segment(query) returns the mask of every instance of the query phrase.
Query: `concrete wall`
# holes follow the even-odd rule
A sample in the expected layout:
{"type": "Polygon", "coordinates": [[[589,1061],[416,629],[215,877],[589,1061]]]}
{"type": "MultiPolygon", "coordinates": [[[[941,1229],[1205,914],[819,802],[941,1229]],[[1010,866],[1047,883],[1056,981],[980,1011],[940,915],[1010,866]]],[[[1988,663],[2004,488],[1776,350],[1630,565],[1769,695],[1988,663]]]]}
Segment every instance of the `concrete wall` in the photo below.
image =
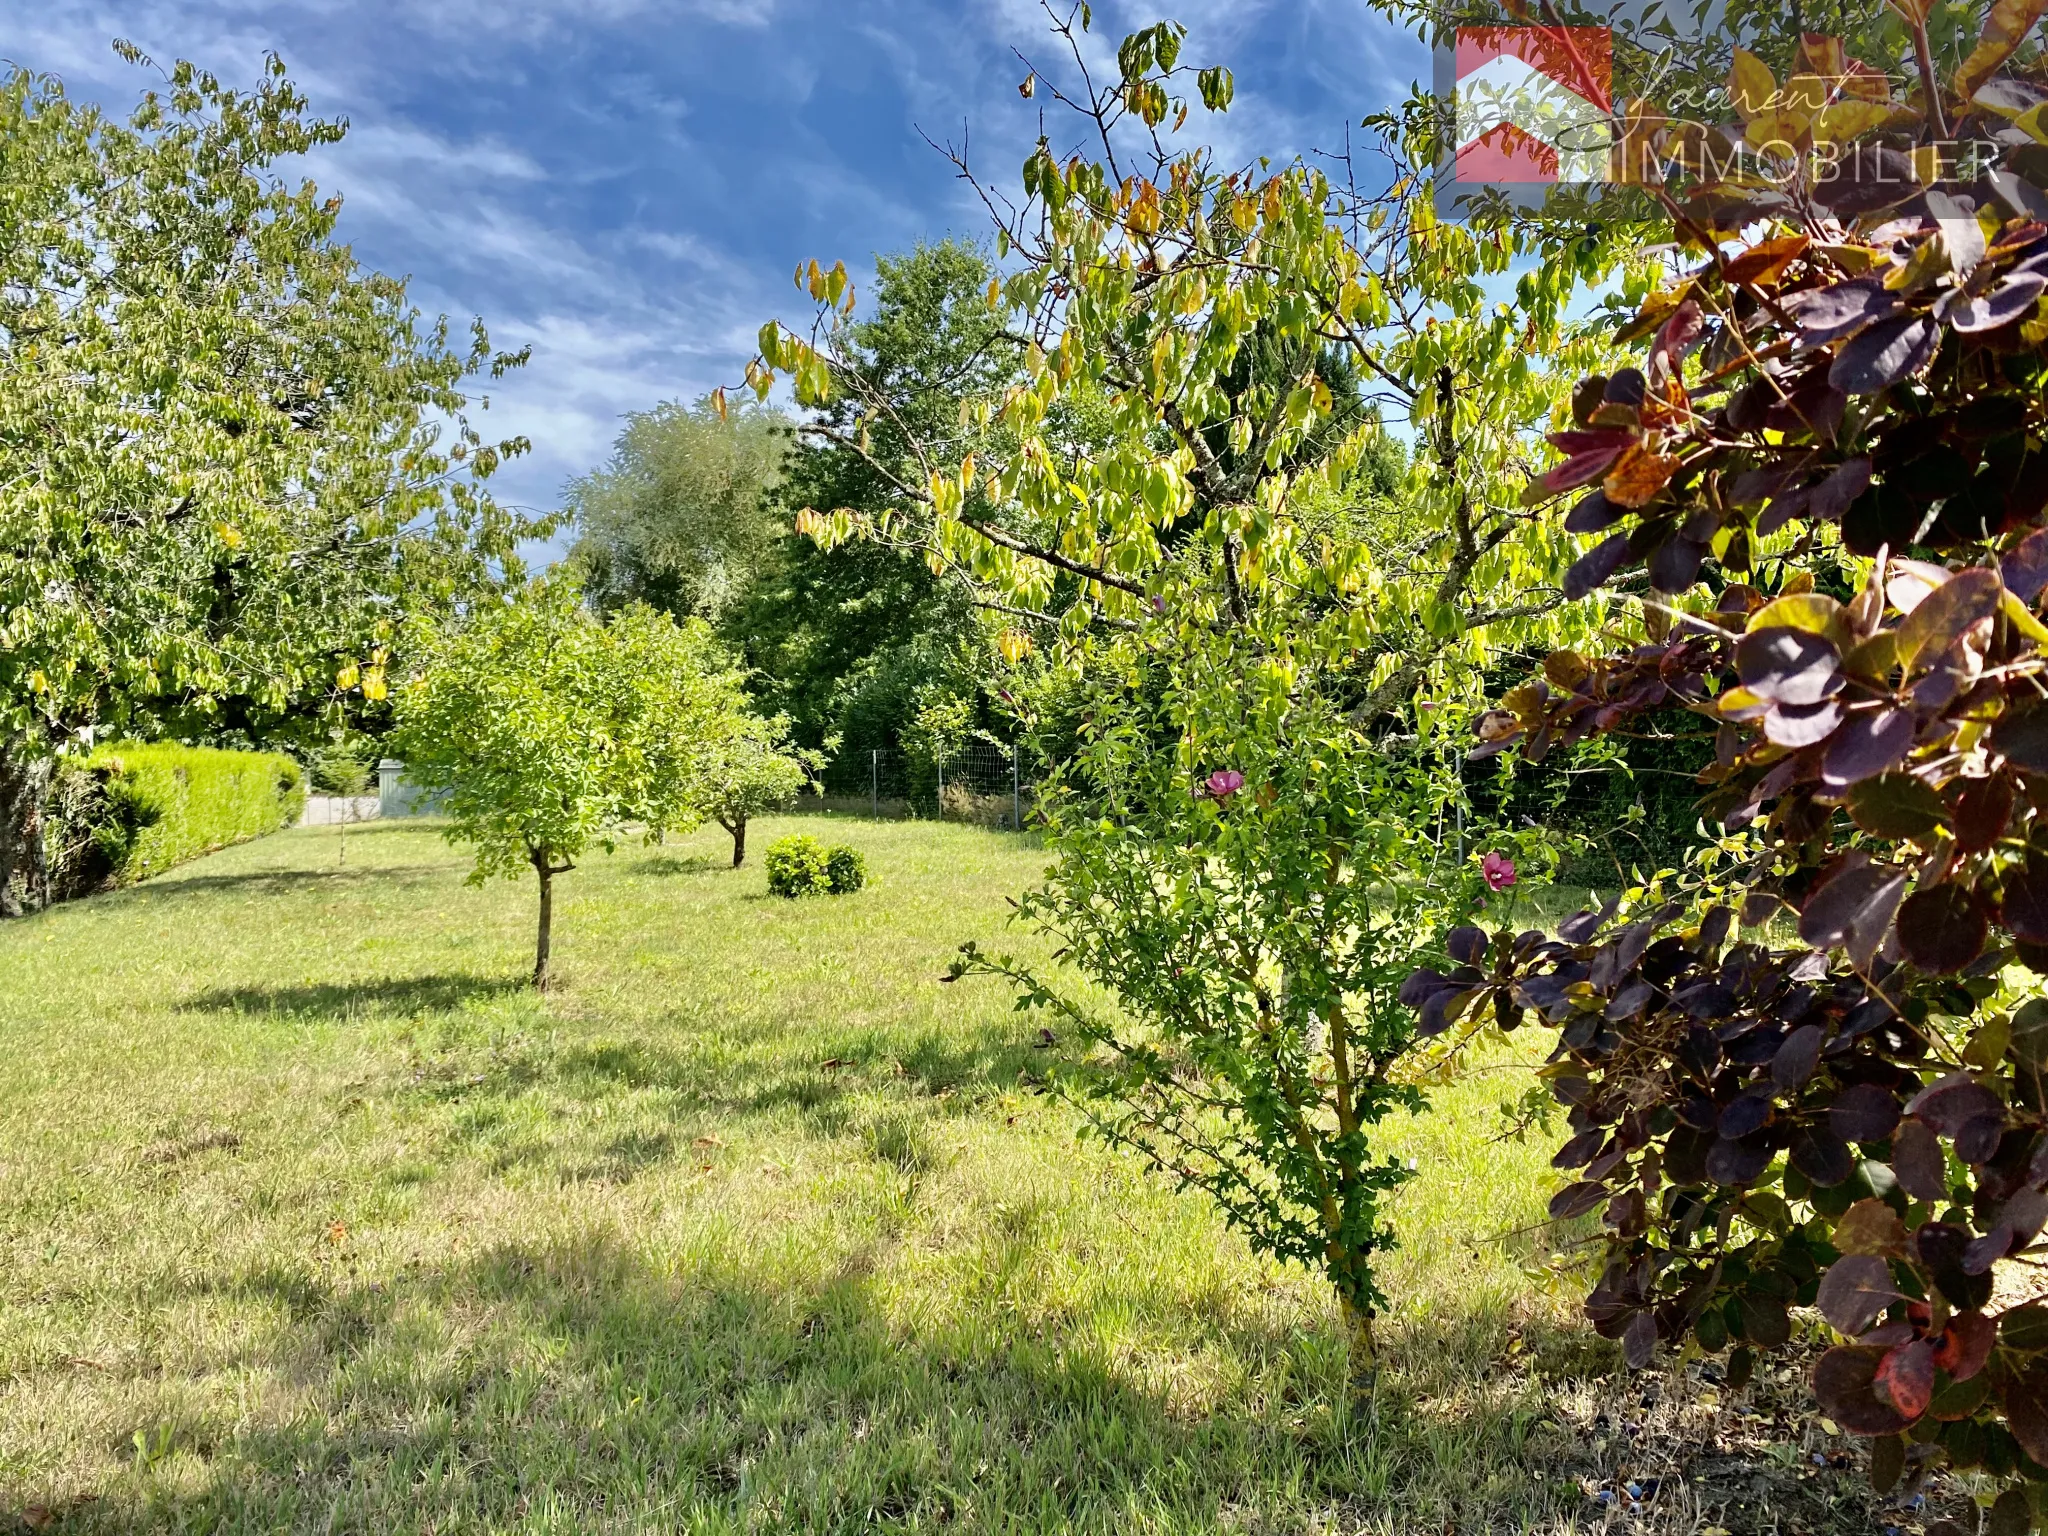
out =
{"type": "Polygon", "coordinates": [[[381,815],[381,802],[378,796],[344,796],[310,795],[299,825],[352,825],[376,819],[381,815]]]}

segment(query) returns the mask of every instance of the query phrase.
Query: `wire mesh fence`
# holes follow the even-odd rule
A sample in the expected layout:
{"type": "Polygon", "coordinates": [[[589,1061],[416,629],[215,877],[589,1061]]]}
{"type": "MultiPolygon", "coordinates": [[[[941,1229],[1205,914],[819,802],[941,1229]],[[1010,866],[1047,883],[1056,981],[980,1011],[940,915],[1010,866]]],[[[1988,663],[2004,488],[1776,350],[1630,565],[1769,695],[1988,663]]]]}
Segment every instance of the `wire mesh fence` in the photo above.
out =
{"type": "Polygon", "coordinates": [[[826,805],[834,810],[868,814],[875,817],[940,819],[1016,829],[1029,825],[1034,794],[1022,748],[975,737],[933,757],[888,750],[842,753],[829,774],[826,805]]]}
{"type": "MultiPolygon", "coordinates": [[[[1483,760],[1460,764],[1464,795],[1450,798],[1413,831],[1436,842],[1459,863],[1486,853],[1493,828],[1550,833],[1559,855],[1554,878],[1565,886],[1611,889],[1634,883],[1637,876],[1680,865],[1701,840],[1699,771],[1712,757],[1711,742],[1673,736],[1637,746],[1626,761],[1559,752],[1540,765],[1483,760]]],[[[826,806],[840,812],[888,818],[935,819],[1014,829],[1032,826],[1040,765],[1025,748],[976,737],[935,757],[876,748],[842,752],[827,772],[826,806]]]]}

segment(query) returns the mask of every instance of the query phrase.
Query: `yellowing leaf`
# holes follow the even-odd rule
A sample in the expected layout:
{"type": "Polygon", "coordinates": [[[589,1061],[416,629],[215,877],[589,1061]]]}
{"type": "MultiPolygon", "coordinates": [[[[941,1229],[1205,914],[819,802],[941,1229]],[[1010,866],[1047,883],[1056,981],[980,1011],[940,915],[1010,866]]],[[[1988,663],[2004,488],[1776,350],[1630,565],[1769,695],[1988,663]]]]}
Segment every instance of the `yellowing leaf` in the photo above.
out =
{"type": "Polygon", "coordinates": [[[352,662],[345,665],[338,670],[335,681],[338,688],[345,691],[352,690],[357,687],[361,676],[360,667],[352,662]]]}
{"type": "Polygon", "coordinates": [[[1832,82],[1845,73],[1848,64],[1845,46],[1840,38],[1823,34],[1807,33],[1802,36],[1798,52],[1799,59],[1811,73],[1832,82]]]}
{"type": "Polygon", "coordinates": [[[1005,629],[997,639],[998,650],[1008,663],[1015,665],[1031,654],[1033,644],[1027,635],[1017,629],[1005,629]]]}
{"type": "Polygon", "coordinates": [[[1608,500],[1618,506],[1634,508],[1646,505],[1668,482],[1678,465],[1677,458],[1658,454],[1640,444],[1633,444],[1624,451],[1604,480],[1602,488],[1608,500]]]}
{"type": "Polygon", "coordinates": [[[1543,670],[1546,677],[1560,688],[1575,689],[1592,671],[1582,654],[1572,650],[1552,651],[1545,659],[1543,670]]]}
{"type": "Polygon", "coordinates": [[[1956,70],[1951,83],[1957,95],[1964,101],[1972,100],[1978,90],[2011,54],[2048,9],[2048,0],[1994,0],[1977,45],[1956,70]]]}
{"type": "Polygon", "coordinates": [[[1802,71],[1790,77],[1786,83],[1781,104],[1785,109],[1803,112],[1810,116],[1828,104],[1831,93],[1829,86],[1819,75],[1802,71]]]}
{"type": "Polygon", "coordinates": [[[1816,592],[1782,596],[1760,607],[1749,619],[1747,629],[1751,632],[1770,627],[1787,627],[1809,633],[1841,639],[1846,637],[1841,605],[1835,598],[1816,592]]]}
{"type": "Polygon", "coordinates": [[[1846,72],[1833,82],[1840,98],[1888,103],[1892,102],[1892,91],[1889,77],[1855,59],[1848,59],[1846,66],[1846,72]]]}
{"type": "Polygon", "coordinates": [[[1733,65],[1728,82],[1729,95],[1738,112],[1746,121],[1768,109],[1777,91],[1776,80],[1769,68],[1759,57],[1739,47],[1734,50],[1733,65]]]}
{"type": "Polygon", "coordinates": [[[1807,113],[1794,109],[1781,109],[1764,112],[1751,118],[1745,129],[1745,141],[1759,153],[1789,159],[1798,154],[1807,135],[1811,120],[1807,113]]]}
{"type": "Polygon", "coordinates": [[[2048,644],[2048,629],[2011,590],[2002,594],[2001,608],[2009,624],[2038,645],[2048,644]]]}
{"type": "Polygon", "coordinates": [[[1842,100],[1824,108],[1812,122],[1812,134],[1816,143],[1839,144],[1851,142],[1881,127],[1891,118],[1893,109],[1887,104],[1855,100],[1842,100]]]}
{"type": "Polygon", "coordinates": [[[1994,1070],[2005,1054],[2011,1039],[2011,1017],[2000,1012],[1990,1016],[1972,1038],[1962,1055],[1967,1064],[1986,1071],[1994,1070]]]}
{"type": "Polygon", "coordinates": [[[1774,282],[1790,264],[1807,250],[1810,242],[1804,234],[1792,234],[1760,242],[1729,261],[1723,274],[1727,281],[1745,284],[1768,284],[1774,282]]]}

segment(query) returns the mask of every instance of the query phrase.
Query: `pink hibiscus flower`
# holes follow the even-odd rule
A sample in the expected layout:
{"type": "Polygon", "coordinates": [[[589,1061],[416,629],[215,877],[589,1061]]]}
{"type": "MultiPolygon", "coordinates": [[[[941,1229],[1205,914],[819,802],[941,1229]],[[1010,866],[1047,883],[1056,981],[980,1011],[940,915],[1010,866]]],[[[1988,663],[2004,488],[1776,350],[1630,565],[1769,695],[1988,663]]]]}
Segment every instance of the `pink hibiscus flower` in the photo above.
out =
{"type": "Polygon", "coordinates": [[[1241,773],[1234,770],[1223,769],[1213,772],[1205,782],[1204,788],[1209,795],[1220,801],[1227,800],[1229,796],[1241,789],[1245,780],[1241,773]]]}

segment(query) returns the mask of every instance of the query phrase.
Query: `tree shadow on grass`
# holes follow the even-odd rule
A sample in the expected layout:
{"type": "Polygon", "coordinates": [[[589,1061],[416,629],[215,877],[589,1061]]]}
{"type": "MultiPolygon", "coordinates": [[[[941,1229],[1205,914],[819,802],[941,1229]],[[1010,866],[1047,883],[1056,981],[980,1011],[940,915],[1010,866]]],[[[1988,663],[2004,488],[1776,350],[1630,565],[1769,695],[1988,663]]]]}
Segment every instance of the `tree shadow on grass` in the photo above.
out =
{"type": "Polygon", "coordinates": [[[261,869],[233,872],[212,872],[197,868],[188,873],[174,870],[117,894],[202,894],[221,893],[285,894],[317,888],[356,890],[372,885],[416,885],[449,875],[446,865],[397,865],[367,866],[338,864],[327,868],[261,869]]]}
{"type": "Polygon", "coordinates": [[[710,874],[730,870],[730,860],[699,855],[685,856],[670,854],[658,854],[637,859],[628,868],[630,873],[656,877],[672,877],[710,874]]]}
{"type": "Polygon", "coordinates": [[[222,1310],[231,1323],[175,1365],[91,1378],[122,1466],[82,1498],[12,1489],[42,1509],[34,1528],[68,1533],[502,1530],[871,1532],[879,1529],[1097,1533],[1333,1529],[1383,1536],[1435,1531],[1553,1533],[1801,1530],[1823,1536],[1877,1528],[1858,1470],[1767,1454],[1787,1432],[1758,1388],[1705,1432],[1656,1400],[1684,1386],[1676,1373],[1626,1373],[1580,1328],[1449,1309],[1390,1331],[1386,1382],[1376,1405],[1347,1399],[1338,1328],[1247,1302],[1224,1317],[1192,1298],[1163,1303],[1104,1278],[1084,1295],[1044,1284],[1044,1246],[918,1305],[890,1299],[885,1243],[812,1253],[808,1269],[762,1245],[701,1249],[681,1260],[643,1251],[606,1225],[362,1275],[333,1260],[277,1258],[221,1275],[186,1268],[159,1305],[222,1310]],[[1587,1494],[1648,1489],[1635,1512],[1587,1494]]]}
{"type": "MultiPolygon", "coordinates": [[[[1112,1285],[1096,1301],[1025,1293],[1005,1310],[961,1300],[912,1313],[889,1304],[874,1247],[816,1255],[816,1269],[776,1272],[744,1250],[675,1265],[602,1230],[494,1245],[476,1256],[361,1281],[330,1265],[297,1280],[274,1264],[182,1288],[198,1304],[273,1303],[185,1370],[125,1377],[106,1415],[122,1443],[150,1446],[47,1528],[63,1531],[520,1530],[861,1532],[935,1529],[1102,1533],[1335,1528],[1366,1533],[1625,1530],[1643,1536],[1701,1529],[1867,1531],[1877,1510],[1850,1472],[1777,1465],[1756,1446],[1641,1444],[1659,1433],[1653,1396],[1678,1378],[1614,1371],[1610,1353],[1570,1345],[1570,1329],[1534,1351],[1563,1357],[1548,1372],[1444,1365],[1475,1346],[1499,1352],[1498,1323],[1449,1315],[1398,1330],[1381,1399],[1368,1409],[1345,1398],[1335,1324],[1272,1341],[1292,1365],[1249,1360],[1254,1380],[1224,1386],[1202,1374],[1205,1339],[1181,1346],[1168,1373],[1099,1331],[1101,1317],[1132,1315],[1112,1285]],[[1587,1494],[1594,1484],[1649,1490],[1628,1519],[1587,1494]],[[1740,1476],[1702,1484],[1695,1474],[1733,1465],[1740,1476]],[[193,1387],[233,1378],[234,1392],[193,1387]]],[[[1222,1323],[1179,1315],[1175,1336],[1222,1323]]]]}
{"type": "Polygon", "coordinates": [[[213,989],[178,1003],[180,1012],[215,1012],[349,1020],[366,1015],[405,1016],[457,1010],[465,1005],[523,992],[528,984],[521,978],[447,974],[322,983],[213,989]]]}
{"type": "MultiPolygon", "coordinates": [[[[198,1370],[295,1383],[296,1407],[248,1415],[246,1398],[177,1392],[138,1376],[121,1424],[169,1454],[136,1459],[53,1528],[69,1532],[158,1530],[767,1529],[823,1533],[936,1528],[1078,1532],[1206,1531],[1253,1523],[1287,1529],[1337,1504],[1382,1509],[1388,1530],[1484,1529],[1454,1517],[1463,1483],[1442,1468],[1419,1419],[1389,1410],[1373,1425],[1328,1398],[1262,1411],[1248,1392],[1221,1406],[1189,1399],[1186,1386],[1147,1378],[1085,1324],[1054,1312],[1005,1323],[972,1310],[909,1324],[887,1312],[863,1250],[799,1277],[763,1274],[741,1254],[677,1274],[601,1232],[572,1239],[504,1244],[473,1258],[364,1285],[332,1275],[298,1286],[268,1267],[244,1277],[249,1295],[289,1303],[265,1336],[227,1343],[198,1370]]],[[[1488,1471],[1520,1473],[1519,1488],[1490,1488],[1484,1515],[1554,1513],[1545,1479],[1498,1452],[1488,1471]]],[[[191,1286],[233,1298],[244,1282],[191,1286]]]]}
{"type": "Polygon", "coordinates": [[[947,1113],[968,1113],[992,1093],[1043,1085],[1048,1058],[1031,1037],[1019,1039],[1008,1025],[992,1025],[963,1040],[930,1032],[907,1041],[877,1030],[839,1037],[823,1031],[808,1036],[803,1055],[780,1052],[781,1031],[682,1029],[679,1021],[674,1036],[692,1042],[686,1051],[645,1038],[587,1041],[568,1048],[554,1058],[552,1071],[562,1078],[614,1083],[631,1090],[658,1089],[676,1093],[704,1108],[744,1114],[763,1114],[791,1108],[809,1113],[832,1103],[853,1089],[885,1088],[902,1097],[936,1099],[947,1113]]]}

